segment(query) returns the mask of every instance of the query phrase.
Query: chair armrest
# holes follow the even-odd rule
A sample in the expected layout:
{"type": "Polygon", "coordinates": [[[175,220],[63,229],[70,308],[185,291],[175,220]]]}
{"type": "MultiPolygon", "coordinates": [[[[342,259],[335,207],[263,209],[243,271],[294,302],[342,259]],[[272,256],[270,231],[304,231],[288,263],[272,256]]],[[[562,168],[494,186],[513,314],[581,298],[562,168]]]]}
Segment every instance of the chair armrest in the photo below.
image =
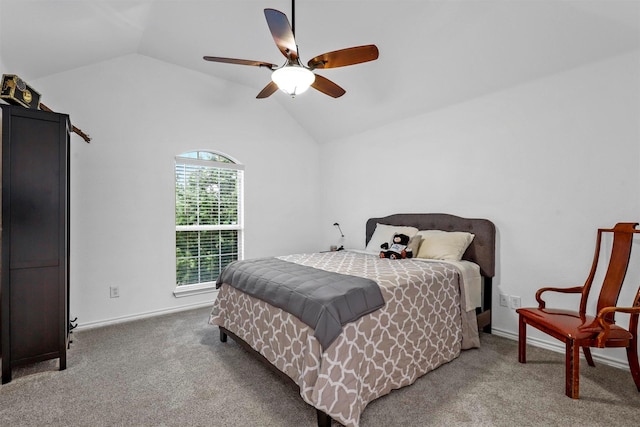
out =
{"type": "Polygon", "coordinates": [[[611,313],[620,312],[630,314],[640,315],[640,307],[605,307],[599,311],[596,317],[596,321],[597,321],[602,330],[596,338],[596,345],[601,348],[603,347],[605,342],[608,338],[610,331],[610,323],[605,320],[606,315],[611,313]]]}
{"type": "Polygon", "coordinates": [[[583,289],[583,286],[576,287],[564,288],[548,287],[540,288],[536,293],[535,297],[539,305],[539,309],[543,309],[547,306],[545,302],[541,297],[542,293],[549,291],[561,293],[581,293],[583,289]]]}

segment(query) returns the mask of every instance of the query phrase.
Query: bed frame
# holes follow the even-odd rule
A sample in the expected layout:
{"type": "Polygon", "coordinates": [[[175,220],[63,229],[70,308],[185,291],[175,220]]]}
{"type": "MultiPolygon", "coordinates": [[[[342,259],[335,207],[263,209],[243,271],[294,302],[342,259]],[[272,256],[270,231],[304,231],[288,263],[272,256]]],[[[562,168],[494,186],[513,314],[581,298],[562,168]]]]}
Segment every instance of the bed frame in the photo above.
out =
{"type": "MultiPolygon", "coordinates": [[[[495,275],[495,239],[496,231],[495,226],[491,221],[484,219],[469,219],[448,214],[428,213],[415,213],[413,214],[394,214],[389,216],[369,219],[366,224],[366,244],[370,240],[378,223],[390,225],[412,226],[422,230],[460,231],[473,233],[475,236],[472,242],[464,254],[462,259],[474,262],[480,266],[480,270],[483,280],[482,307],[477,310],[478,327],[487,333],[491,333],[491,323],[492,279],[495,275]]],[[[296,383],[288,376],[275,367],[264,357],[243,340],[223,327],[219,327],[220,331],[220,341],[226,342],[228,336],[282,378],[297,387],[296,383]]],[[[331,427],[332,420],[330,416],[316,408],[318,427],[331,427]]]]}

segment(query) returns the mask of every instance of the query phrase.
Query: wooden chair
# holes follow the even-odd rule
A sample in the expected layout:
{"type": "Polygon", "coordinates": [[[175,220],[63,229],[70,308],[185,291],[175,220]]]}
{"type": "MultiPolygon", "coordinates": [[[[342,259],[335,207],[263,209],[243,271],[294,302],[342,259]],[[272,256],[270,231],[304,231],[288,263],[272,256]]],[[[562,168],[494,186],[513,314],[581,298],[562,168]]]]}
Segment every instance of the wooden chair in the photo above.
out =
{"type": "Polygon", "coordinates": [[[536,299],[539,304],[538,308],[521,308],[516,310],[519,315],[519,363],[526,363],[526,326],[530,325],[565,343],[566,349],[566,395],[574,399],[579,399],[579,351],[581,347],[589,366],[595,366],[591,354],[590,347],[602,348],[613,347],[626,348],[629,366],[635,384],[640,392],[640,368],[638,360],[638,323],[640,312],[640,287],[637,292],[631,307],[620,307],[616,306],[619,295],[628,267],[634,234],[640,233],[636,228],[637,223],[619,223],[612,229],[598,229],[595,253],[591,271],[584,285],[570,288],[559,288],[547,287],[539,289],[536,293],[536,299]],[[597,269],[602,235],[611,231],[614,235],[610,259],[597,303],[597,313],[595,317],[586,314],[587,301],[597,269]],[[541,297],[547,290],[563,293],[581,293],[579,311],[573,311],[557,309],[548,309],[541,297]],[[630,314],[629,329],[614,324],[614,316],[617,311],[630,314]]]}

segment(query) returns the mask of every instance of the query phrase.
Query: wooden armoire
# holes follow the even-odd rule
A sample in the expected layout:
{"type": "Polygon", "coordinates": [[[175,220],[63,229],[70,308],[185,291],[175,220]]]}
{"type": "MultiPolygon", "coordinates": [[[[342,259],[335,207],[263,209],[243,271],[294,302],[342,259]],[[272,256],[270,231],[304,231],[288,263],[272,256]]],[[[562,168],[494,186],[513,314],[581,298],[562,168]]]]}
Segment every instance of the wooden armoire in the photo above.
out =
{"type": "Polygon", "coordinates": [[[11,381],[13,367],[58,358],[60,371],[65,369],[69,334],[69,140],[70,123],[68,115],[2,104],[2,111],[2,218],[0,270],[1,279],[0,294],[0,320],[2,368],[2,384],[11,381]]]}

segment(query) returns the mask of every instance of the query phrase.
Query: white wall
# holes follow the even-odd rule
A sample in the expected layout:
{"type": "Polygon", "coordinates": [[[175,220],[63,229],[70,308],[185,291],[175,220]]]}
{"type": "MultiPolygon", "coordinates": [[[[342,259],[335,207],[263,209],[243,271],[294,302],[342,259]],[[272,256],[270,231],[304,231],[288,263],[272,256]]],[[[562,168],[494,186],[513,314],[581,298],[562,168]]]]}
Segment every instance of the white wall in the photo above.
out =
{"type": "MultiPolygon", "coordinates": [[[[5,69],[5,67],[3,61],[1,49],[0,52],[0,74],[7,73],[9,72],[5,69]]],[[[2,3],[0,0],[0,16],[2,16],[2,11],[3,5],[2,7],[2,3]]],[[[0,33],[0,48],[2,45],[2,37],[0,33]]]]}
{"type": "MultiPolygon", "coordinates": [[[[3,74],[7,74],[11,73],[10,71],[6,69],[4,64],[3,57],[1,49],[0,50],[0,75],[3,74]]],[[[2,7],[2,1],[0,1],[0,15],[1,17],[3,5],[2,7]]],[[[0,48],[2,45],[2,37],[0,33],[0,48]]]]}
{"type": "Polygon", "coordinates": [[[71,313],[82,326],[212,302],[214,293],[175,299],[172,292],[175,288],[174,155],[196,149],[220,151],[245,164],[245,257],[255,257],[318,249],[319,231],[309,224],[318,224],[318,147],[275,102],[257,102],[253,90],[138,55],[131,55],[31,82],[43,93],[42,101],[54,110],[70,114],[72,123],[93,137],[89,145],[73,133],[71,139],[71,313]],[[120,287],[120,298],[110,299],[108,288],[114,284],[120,287]],[[283,127],[298,139],[283,138],[283,127]],[[294,238],[286,233],[295,229],[294,238]]]}
{"type": "MultiPolygon", "coordinates": [[[[325,144],[321,149],[323,223],[341,222],[347,247],[364,247],[364,224],[367,218],[402,212],[445,212],[462,216],[490,218],[496,225],[498,232],[498,257],[493,299],[493,331],[517,338],[517,317],[513,310],[498,306],[498,293],[521,296],[523,305],[535,305],[534,292],[540,287],[550,285],[565,286],[582,284],[587,276],[593,254],[596,228],[613,226],[617,221],[640,221],[640,54],[630,54],[580,68],[438,111],[380,127],[362,135],[325,144]]],[[[640,267],[632,267],[629,273],[636,290],[640,275],[640,267]]],[[[531,331],[530,336],[550,344],[551,338],[531,331]]],[[[627,361],[621,351],[613,357],[627,361]]],[[[640,255],[640,244],[635,244],[636,255],[640,255]]],[[[334,236],[327,236],[327,244],[334,242],[334,236]]],[[[623,297],[632,298],[630,289],[623,297]]]]}

